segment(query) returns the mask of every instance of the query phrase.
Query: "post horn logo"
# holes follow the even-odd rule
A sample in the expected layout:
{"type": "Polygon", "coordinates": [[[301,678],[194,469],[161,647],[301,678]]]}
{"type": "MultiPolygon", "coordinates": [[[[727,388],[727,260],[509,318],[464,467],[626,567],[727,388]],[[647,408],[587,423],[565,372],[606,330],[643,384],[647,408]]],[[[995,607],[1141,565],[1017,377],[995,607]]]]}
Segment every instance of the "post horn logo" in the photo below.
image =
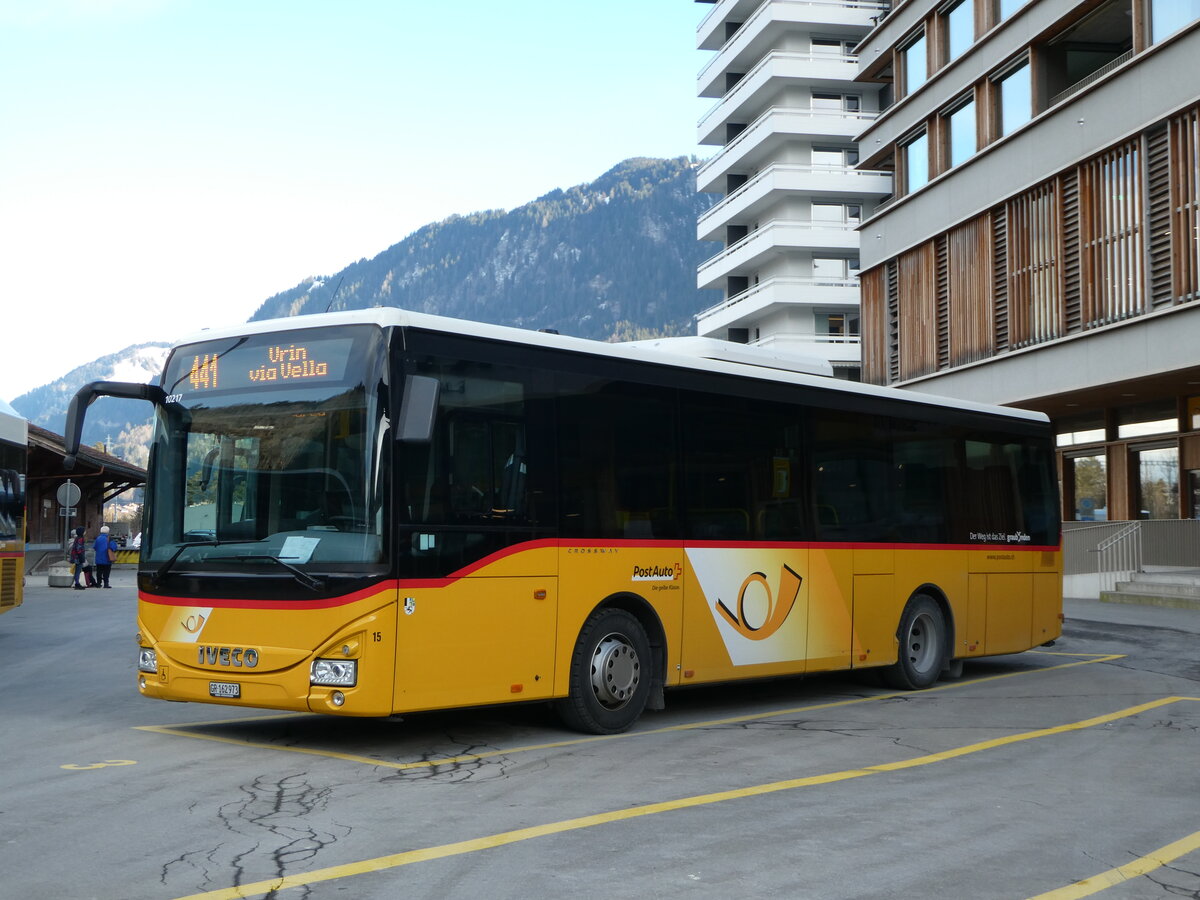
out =
{"type": "Polygon", "coordinates": [[[798,596],[803,578],[786,564],[781,569],[778,594],[773,594],[765,574],[761,572],[753,572],[744,580],[739,591],[736,612],[732,610],[719,598],[716,602],[716,608],[733,628],[746,639],[757,641],[764,640],[778,631],[790,613],[798,596]],[[759,584],[766,594],[767,602],[766,616],[760,624],[752,624],[746,617],[745,602],[747,590],[752,584],[759,584]]]}

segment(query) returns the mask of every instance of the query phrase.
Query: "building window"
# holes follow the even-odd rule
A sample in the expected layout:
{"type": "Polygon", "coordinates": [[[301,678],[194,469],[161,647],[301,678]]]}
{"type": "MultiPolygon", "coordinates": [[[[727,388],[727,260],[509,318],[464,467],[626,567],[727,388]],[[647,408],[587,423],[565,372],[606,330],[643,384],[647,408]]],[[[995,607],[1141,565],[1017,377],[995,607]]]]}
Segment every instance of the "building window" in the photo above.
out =
{"type": "Polygon", "coordinates": [[[1151,24],[1151,43],[1158,43],[1193,22],[1200,18],[1200,0],[1151,0],[1150,8],[1151,24]]]}
{"type": "Polygon", "coordinates": [[[954,60],[968,50],[974,42],[975,34],[974,0],[962,0],[948,9],[943,15],[945,34],[946,62],[954,60]]]}
{"type": "Polygon", "coordinates": [[[1059,448],[1089,444],[1097,444],[1105,442],[1107,438],[1104,411],[1096,411],[1090,413],[1060,420],[1056,422],[1056,443],[1059,448]]]}
{"type": "Polygon", "coordinates": [[[1118,439],[1127,439],[1151,435],[1177,433],[1179,429],[1178,416],[1174,401],[1164,401],[1124,408],[1118,411],[1118,439]]]}
{"type": "Polygon", "coordinates": [[[852,167],[858,162],[858,151],[853,148],[838,148],[814,147],[812,151],[812,165],[815,167],[837,169],[842,169],[852,167]]]}
{"type": "Polygon", "coordinates": [[[953,111],[944,116],[946,129],[947,158],[951,167],[958,166],[974,155],[977,149],[976,104],[972,98],[953,111]]]}
{"type": "Polygon", "coordinates": [[[1067,460],[1071,473],[1074,501],[1073,519],[1077,521],[1107,521],[1107,476],[1106,455],[1102,454],[1075,457],[1067,460]]]}
{"type": "Polygon", "coordinates": [[[821,93],[813,92],[811,102],[811,108],[815,110],[827,110],[857,113],[861,107],[861,101],[859,95],[849,95],[821,93]]]}
{"type": "Polygon", "coordinates": [[[812,221],[817,222],[844,225],[858,225],[861,221],[862,206],[858,204],[832,203],[813,202],[812,207],[812,221]]]}
{"type": "Polygon", "coordinates": [[[902,145],[904,162],[905,184],[906,193],[912,193],[925,185],[929,179],[929,159],[928,136],[923,132],[918,136],[902,145]]]}
{"type": "Polygon", "coordinates": [[[811,42],[811,50],[814,55],[838,57],[845,57],[852,56],[856,42],[836,39],[814,38],[811,42]]]}
{"type": "Polygon", "coordinates": [[[827,338],[830,342],[843,343],[856,341],[859,334],[859,312],[855,311],[815,312],[815,321],[817,336],[827,338]]]}
{"type": "Polygon", "coordinates": [[[1009,18],[1018,10],[1028,2],[1028,0],[996,0],[996,5],[997,21],[1002,21],[1009,18]]]}
{"type": "Polygon", "coordinates": [[[1000,136],[1008,135],[1032,118],[1032,90],[1031,71],[1027,61],[999,78],[997,86],[997,96],[999,108],[998,124],[1000,136]]]}
{"type": "Polygon", "coordinates": [[[905,95],[911,94],[926,81],[928,73],[927,48],[926,38],[923,32],[920,36],[903,48],[903,69],[905,78],[904,91],[905,95]]]}
{"type": "Polygon", "coordinates": [[[1138,472],[1137,497],[1137,519],[1174,519],[1179,517],[1179,460],[1178,447],[1167,446],[1133,450],[1138,472]]]}
{"type": "Polygon", "coordinates": [[[814,257],[812,261],[813,278],[818,281],[840,283],[851,279],[858,274],[859,262],[857,258],[834,258],[814,257]]]}

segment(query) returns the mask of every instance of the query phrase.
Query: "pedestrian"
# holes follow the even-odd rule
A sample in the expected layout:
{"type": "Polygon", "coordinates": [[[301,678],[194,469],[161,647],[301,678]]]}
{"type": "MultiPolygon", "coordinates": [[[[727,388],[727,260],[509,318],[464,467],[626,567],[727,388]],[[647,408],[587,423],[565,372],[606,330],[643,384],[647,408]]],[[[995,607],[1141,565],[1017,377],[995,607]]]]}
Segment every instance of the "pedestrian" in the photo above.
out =
{"type": "Polygon", "coordinates": [[[85,552],[85,559],[83,569],[85,577],[86,587],[95,587],[99,585],[94,576],[95,568],[95,551],[93,547],[86,547],[85,552]]]}
{"type": "Polygon", "coordinates": [[[73,538],[68,550],[68,560],[74,567],[73,576],[73,589],[85,589],[86,584],[80,584],[80,577],[83,573],[86,558],[84,534],[84,528],[80,526],[75,529],[73,538]]]}
{"type": "Polygon", "coordinates": [[[98,587],[110,588],[110,577],[113,560],[115,556],[116,544],[110,539],[108,526],[102,526],[94,544],[96,567],[96,579],[98,587]]]}

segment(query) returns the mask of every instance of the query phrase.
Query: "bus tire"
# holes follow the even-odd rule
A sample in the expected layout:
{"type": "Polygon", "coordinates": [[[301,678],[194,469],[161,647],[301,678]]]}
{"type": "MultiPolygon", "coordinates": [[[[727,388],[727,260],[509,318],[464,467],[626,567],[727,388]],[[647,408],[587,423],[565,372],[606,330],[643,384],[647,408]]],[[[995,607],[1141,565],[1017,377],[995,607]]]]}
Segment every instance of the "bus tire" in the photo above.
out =
{"type": "Polygon", "coordinates": [[[893,689],[914,690],[929,687],[938,680],[945,662],[947,650],[947,628],[945,618],[938,603],[927,594],[915,594],[907,603],[902,614],[898,631],[899,651],[897,663],[882,670],[884,679],[893,689]]]}
{"type": "Polygon", "coordinates": [[[583,625],[573,652],[570,669],[568,697],[554,702],[556,713],[568,727],[585,733],[613,734],[625,731],[635,722],[645,708],[653,679],[651,668],[652,656],[648,638],[640,622],[629,612],[615,607],[595,611],[583,625]]]}

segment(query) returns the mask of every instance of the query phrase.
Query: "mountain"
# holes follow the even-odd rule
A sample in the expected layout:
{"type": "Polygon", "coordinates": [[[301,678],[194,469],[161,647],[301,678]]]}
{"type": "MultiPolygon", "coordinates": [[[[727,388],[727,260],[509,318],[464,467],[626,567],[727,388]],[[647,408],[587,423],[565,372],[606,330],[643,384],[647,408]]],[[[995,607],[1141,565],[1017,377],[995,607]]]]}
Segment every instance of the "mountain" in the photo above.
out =
{"type": "MultiPolygon", "coordinates": [[[[622,162],[591,183],[554,191],[512,211],[494,210],[449,218],[423,227],[370,260],[363,259],[332,275],[314,278],[265,300],[250,320],[386,306],[526,328],[552,328],[562,333],[610,341],[693,333],[692,316],[719,299],[695,287],[697,265],[720,248],[695,238],[696,219],[710,204],[710,198],[695,191],[694,160],[636,158],[622,162]]],[[[61,378],[12,400],[12,406],[30,421],[62,434],[67,404],[80,386],[96,379],[146,383],[157,380],[169,346],[165,343],[140,344],[73,369],[61,378]]],[[[150,434],[150,409],[144,402],[101,397],[88,409],[83,436],[84,444],[105,443],[110,453],[145,466],[150,434]]]]}
{"type": "Polygon", "coordinates": [[[630,335],[693,333],[693,315],[716,301],[715,293],[696,289],[696,268],[720,247],[695,238],[696,218],[711,204],[708,196],[696,194],[693,161],[637,158],[624,161],[591,183],[554,191],[512,211],[486,211],[428,224],[373,258],[360,260],[338,273],[314,278],[266,300],[250,320],[386,306],[531,329],[551,328],[563,333],[603,340],[630,335]]]}
{"type": "MultiPolygon", "coordinates": [[[[145,343],[135,345],[80,366],[55,381],[26,393],[12,401],[13,408],[31,422],[59,434],[64,432],[67,406],[79,388],[92,381],[107,380],[146,383],[158,380],[171,345],[164,343],[145,343]]],[[[87,445],[105,444],[107,452],[140,466],[145,466],[149,449],[151,409],[144,401],[110,398],[97,399],[88,410],[81,442],[87,445]]]]}

